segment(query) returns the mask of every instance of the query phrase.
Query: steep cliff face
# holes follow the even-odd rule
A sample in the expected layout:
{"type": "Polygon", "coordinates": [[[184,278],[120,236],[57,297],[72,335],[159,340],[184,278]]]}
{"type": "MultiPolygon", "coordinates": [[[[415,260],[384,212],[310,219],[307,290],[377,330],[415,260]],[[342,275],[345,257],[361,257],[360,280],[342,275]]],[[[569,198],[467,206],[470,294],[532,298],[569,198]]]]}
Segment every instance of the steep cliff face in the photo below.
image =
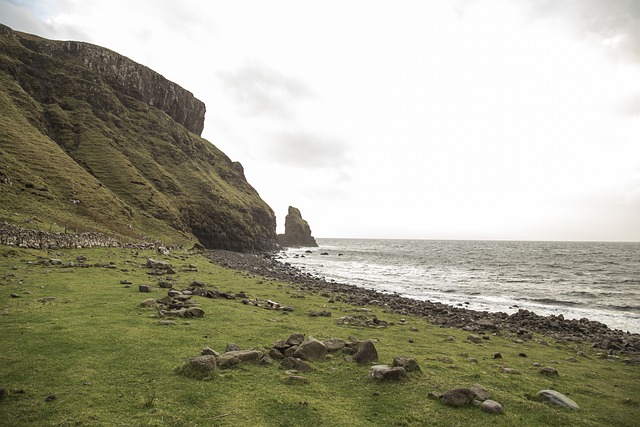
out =
{"type": "Polygon", "coordinates": [[[32,227],[49,229],[57,225],[80,231],[96,231],[133,240],[154,239],[174,243],[199,241],[207,247],[244,251],[272,250],[276,243],[274,213],[246,180],[242,167],[200,136],[204,122],[205,105],[189,92],[146,67],[107,49],[85,43],[53,41],[18,32],[0,25],[0,219],[12,222],[29,221],[32,227]]]}
{"type": "Polygon", "coordinates": [[[303,219],[300,212],[297,208],[290,206],[288,209],[288,213],[285,219],[285,234],[278,234],[278,243],[284,247],[316,247],[318,246],[314,238],[311,233],[311,229],[306,220],[303,219]]]}

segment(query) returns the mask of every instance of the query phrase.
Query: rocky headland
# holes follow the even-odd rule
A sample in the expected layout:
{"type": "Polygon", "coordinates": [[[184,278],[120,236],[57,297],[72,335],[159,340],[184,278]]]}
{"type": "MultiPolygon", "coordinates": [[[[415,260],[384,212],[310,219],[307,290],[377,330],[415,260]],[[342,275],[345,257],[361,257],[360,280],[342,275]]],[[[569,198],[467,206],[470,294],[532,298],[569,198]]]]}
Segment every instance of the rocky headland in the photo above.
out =
{"type": "Polygon", "coordinates": [[[277,236],[279,245],[283,247],[316,247],[318,246],[313,236],[309,225],[307,221],[303,219],[299,209],[289,205],[287,217],[285,219],[285,233],[277,236]]]}

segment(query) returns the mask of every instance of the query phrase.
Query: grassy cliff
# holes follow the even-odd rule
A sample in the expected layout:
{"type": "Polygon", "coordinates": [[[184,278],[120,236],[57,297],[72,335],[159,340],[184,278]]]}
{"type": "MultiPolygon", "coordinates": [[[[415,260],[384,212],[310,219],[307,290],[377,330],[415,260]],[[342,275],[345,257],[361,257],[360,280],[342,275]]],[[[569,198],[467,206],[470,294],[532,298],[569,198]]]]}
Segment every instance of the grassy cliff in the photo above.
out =
{"type": "Polygon", "coordinates": [[[232,161],[213,145],[199,136],[204,120],[204,105],[188,92],[149,69],[109,50],[84,43],[52,41],[0,27],[0,220],[46,230],[98,231],[128,241],[153,240],[184,244],[198,241],[206,247],[246,251],[269,250],[275,244],[275,215],[246,180],[241,165],[232,161]]]}

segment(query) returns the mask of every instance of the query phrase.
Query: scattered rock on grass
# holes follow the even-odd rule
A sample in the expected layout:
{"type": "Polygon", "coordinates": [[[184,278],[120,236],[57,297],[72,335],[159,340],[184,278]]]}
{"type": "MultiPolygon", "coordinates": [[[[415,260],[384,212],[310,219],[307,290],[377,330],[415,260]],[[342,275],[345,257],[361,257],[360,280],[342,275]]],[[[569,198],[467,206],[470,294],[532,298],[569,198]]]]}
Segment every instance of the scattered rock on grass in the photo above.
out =
{"type": "Polygon", "coordinates": [[[297,358],[291,357],[286,357],[280,364],[280,368],[287,370],[295,370],[301,372],[310,372],[314,370],[309,364],[302,360],[297,358]]]}
{"type": "Polygon", "coordinates": [[[366,340],[361,343],[357,351],[353,356],[353,358],[357,363],[362,364],[366,364],[372,362],[378,361],[378,354],[374,344],[372,340],[366,340]]]}
{"type": "Polygon", "coordinates": [[[407,372],[419,372],[422,370],[416,360],[405,356],[395,356],[392,365],[394,367],[401,367],[407,372]]]}
{"type": "Polygon", "coordinates": [[[208,379],[217,369],[217,363],[215,355],[203,355],[189,358],[185,364],[175,370],[176,372],[185,376],[196,379],[208,379]]]}
{"type": "Polygon", "coordinates": [[[386,381],[397,381],[402,379],[406,377],[406,370],[402,367],[398,366],[394,367],[387,365],[375,365],[372,366],[369,374],[370,378],[377,380],[386,381]]]}
{"type": "Polygon", "coordinates": [[[479,384],[474,384],[470,389],[475,395],[477,400],[484,401],[490,399],[490,395],[487,389],[483,386],[479,384]]]}
{"type": "Polygon", "coordinates": [[[557,376],[559,375],[557,370],[555,368],[549,367],[542,367],[539,371],[540,374],[546,376],[557,376]]]}
{"type": "Polygon", "coordinates": [[[484,401],[483,401],[480,407],[483,411],[490,413],[501,414],[503,413],[503,408],[501,404],[495,401],[489,399],[484,401]]]}
{"type": "Polygon", "coordinates": [[[449,390],[440,396],[441,401],[446,405],[456,407],[460,407],[472,404],[472,403],[475,398],[475,393],[471,390],[467,388],[457,388],[455,389],[449,390]]]}
{"type": "Polygon", "coordinates": [[[537,393],[537,396],[541,397],[550,402],[557,405],[575,410],[579,410],[581,408],[573,400],[566,396],[554,390],[542,390],[537,393]]]}
{"type": "Polygon", "coordinates": [[[326,346],[321,342],[314,338],[309,336],[301,343],[294,353],[293,356],[309,361],[318,360],[326,357],[328,351],[326,346]]]}

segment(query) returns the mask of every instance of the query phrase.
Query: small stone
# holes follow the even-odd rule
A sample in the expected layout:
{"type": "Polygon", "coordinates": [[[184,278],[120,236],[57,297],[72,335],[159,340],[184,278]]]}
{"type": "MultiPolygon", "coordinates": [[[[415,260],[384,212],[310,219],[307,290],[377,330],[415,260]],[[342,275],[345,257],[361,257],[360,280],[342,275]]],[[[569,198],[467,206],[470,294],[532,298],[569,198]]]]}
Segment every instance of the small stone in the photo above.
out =
{"type": "Polygon", "coordinates": [[[204,310],[198,307],[188,307],[190,308],[186,309],[185,316],[186,317],[203,318],[205,314],[204,310]]]}
{"type": "Polygon", "coordinates": [[[549,367],[542,367],[539,371],[539,372],[541,375],[550,376],[557,376],[559,375],[557,370],[555,368],[549,367]]]}
{"type": "Polygon", "coordinates": [[[497,352],[495,354],[494,352],[493,358],[496,359],[501,359],[502,357],[501,353],[497,352]]]}
{"type": "Polygon", "coordinates": [[[201,355],[210,355],[219,356],[219,353],[209,347],[205,347],[201,352],[201,355]]]}
{"type": "Polygon", "coordinates": [[[309,380],[305,377],[297,375],[290,375],[285,378],[285,382],[288,384],[292,385],[301,384],[308,384],[309,380]]]}
{"type": "Polygon", "coordinates": [[[455,341],[455,337],[451,336],[449,336],[444,340],[447,342],[453,342],[455,341]]]}
{"type": "Polygon", "coordinates": [[[300,345],[304,340],[304,334],[302,334],[296,333],[298,334],[293,334],[288,337],[286,341],[286,344],[292,346],[296,345],[300,345]]]}
{"type": "Polygon", "coordinates": [[[155,299],[151,298],[147,299],[146,299],[140,303],[140,307],[147,308],[154,308],[156,307],[156,303],[155,299]]]}
{"type": "Polygon", "coordinates": [[[518,369],[505,367],[501,367],[501,372],[508,374],[520,375],[521,373],[518,369]]]}
{"type": "Polygon", "coordinates": [[[240,351],[240,349],[238,345],[234,343],[227,343],[226,347],[225,352],[236,351],[240,351]]]}
{"type": "Polygon", "coordinates": [[[11,293],[10,296],[12,298],[21,298],[19,297],[21,296],[16,293],[11,293]]]}
{"type": "Polygon", "coordinates": [[[483,411],[490,413],[501,414],[503,413],[503,408],[501,404],[495,401],[489,399],[484,401],[483,401],[480,407],[483,411]]]}
{"type": "Polygon", "coordinates": [[[127,280],[120,280],[120,284],[125,285],[131,285],[132,283],[131,281],[127,280]]]}
{"type": "Polygon", "coordinates": [[[482,342],[482,337],[481,337],[477,335],[472,335],[474,334],[467,336],[467,340],[469,341],[477,344],[482,342]]]}
{"type": "Polygon", "coordinates": [[[45,399],[46,402],[50,402],[56,400],[57,398],[55,394],[50,394],[52,395],[47,396],[45,399]]]}
{"type": "Polygon", "coordinates": [[[520,357],[527,358],[527,355],[524,353],[519,353],[518,356],[520,357]]]}
{"type": "Polygon", "coordinates": [[[140,285],[138,286],[139,292],[146,293],[151,292],[151,286],[147,285],[140,285]]]}

